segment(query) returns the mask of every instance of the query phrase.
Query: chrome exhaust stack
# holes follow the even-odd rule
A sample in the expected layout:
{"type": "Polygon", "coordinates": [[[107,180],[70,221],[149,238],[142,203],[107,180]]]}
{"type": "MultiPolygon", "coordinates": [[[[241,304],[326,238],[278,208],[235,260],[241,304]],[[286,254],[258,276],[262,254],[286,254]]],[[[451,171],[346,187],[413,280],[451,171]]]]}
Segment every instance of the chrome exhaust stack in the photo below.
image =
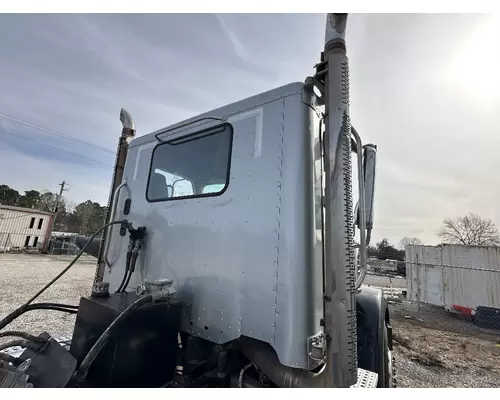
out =
{"type": "Polygon", "coordinates": [[[135,134],[135,124],[130,114],[126,110],[122,108],[120,114],[120,120],[122,123],[123,128],[122,135],[123,135],[125,130],[127,131],[126,132],[132,136],[136,135],[135,134]]]}
{"type": "MultiPolygon", "coordinates": [[[[114,216],[112,210],[112,205],[115,201],[115,193],[120,185],[122,184],[124,169],[128,151],[128,145],[130,140],[134,138],[136,133],[135,124],[130,114],[123,107],[120,112],[120,120],[122,123],[122,130],[118,145],[111,187],[108,202],[106,218],[106,222],[109,222],[114,216]]],[[[102,282],[106,263],[105,253],[106,245],[110,236],[111,227],[104,231],[99,250],[94,284],[97,283],[102,282]]]]}

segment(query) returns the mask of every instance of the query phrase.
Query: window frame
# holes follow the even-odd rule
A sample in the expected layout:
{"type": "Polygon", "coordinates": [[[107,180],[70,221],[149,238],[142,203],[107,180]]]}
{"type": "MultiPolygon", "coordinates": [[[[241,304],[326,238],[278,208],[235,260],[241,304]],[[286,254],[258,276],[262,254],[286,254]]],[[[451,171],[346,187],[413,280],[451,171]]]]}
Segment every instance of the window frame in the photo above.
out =
{"type": "Polygon", "coordinates": [[[217,197],[223,195],[229,187],[230,181],[233,145],[234,129],[232,125],[228,122],[223,123],[178,137],[168,140],[161,140],[152,150],[150,164],[148,172],[148,176],[145,193],[145,198],[148,203],[154,203],[170,201],[196,199],[210,197],[217,197]],[[163,145],[176,146],[221,133],[221,128],[229,128],[229,148],[226,172],[226,179],[224,187],[221,191],[214,193],[202,193],[194,195],[183,196],[153,199],[149,199],[149,187],[152,174],[154,156],[157,149],[163,145]]]}

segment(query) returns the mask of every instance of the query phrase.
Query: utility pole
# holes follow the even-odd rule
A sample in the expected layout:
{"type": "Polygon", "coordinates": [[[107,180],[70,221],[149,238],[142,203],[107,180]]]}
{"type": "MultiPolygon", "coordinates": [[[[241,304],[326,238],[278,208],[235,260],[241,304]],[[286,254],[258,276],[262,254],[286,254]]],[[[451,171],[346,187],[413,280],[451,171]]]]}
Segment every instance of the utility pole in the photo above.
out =
{"type": "Polygon", "coordinates": [[[46,251],[49,245],[51,236],[54,228],[60,204],[62,197],[63,192],[67,189],[65,189],[66,182],[64,180],[60,185],[59,183],[60,189],[59,193],[56,198],[56,202],[53,214],[52,221],[50,229],[47,233],[47,237],[46,242],[47,244],[45,249],[46,251]]]}

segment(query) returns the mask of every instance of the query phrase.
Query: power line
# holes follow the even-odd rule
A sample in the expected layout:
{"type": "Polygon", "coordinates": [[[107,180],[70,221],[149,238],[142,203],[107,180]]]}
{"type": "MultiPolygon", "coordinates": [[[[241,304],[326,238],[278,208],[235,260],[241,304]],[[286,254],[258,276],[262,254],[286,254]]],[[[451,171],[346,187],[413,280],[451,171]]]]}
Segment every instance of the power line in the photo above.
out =
{"type": "Polygon", "coordinates": [[[0,111],[0,118],[2,118],[18,124],[33,128],[40,131],[56,136],[61,137],[70,141],[98,149],[107,152],[114,154],[114,152],[108,149],[94,144],[74,137],[42,126],[31,122],[26,120],[0,111]]]}
{"type": "Polygon", "coordinates": [[[112,167],[112,165],[104,163],[100,161],[90,158],[84,156],[77,153],[74,153],[64,149],[54,146],[32,139],[31,139],[3,130],[0,129],[0,132],[23,140],[41,145],[45,147],[53,149],[64,152],[83,159],[101,164],[105,166],[113,168],[112,167]]]}

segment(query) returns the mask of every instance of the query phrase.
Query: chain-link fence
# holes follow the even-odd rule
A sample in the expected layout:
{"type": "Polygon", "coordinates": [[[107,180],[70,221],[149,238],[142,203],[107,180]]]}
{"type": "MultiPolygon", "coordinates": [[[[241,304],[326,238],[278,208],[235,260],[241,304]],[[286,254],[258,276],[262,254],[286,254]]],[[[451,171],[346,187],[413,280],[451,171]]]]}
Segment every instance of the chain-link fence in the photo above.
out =
{"type": "Polygon", "coordinates": [[[367,286],[378,288],[384,291],[385,296],[389,298],[402,298],[407,291],[407,282],[405,277],[392,274],[388,273],[381,273],[370,271],[368,271],[365,278],[363,284],[367,286]]]}
{"type": "Polygon", "coordinates": [[[483,328],[500,330],[500,269],[495,269],[478,266],[467,266],[415,263],[407,263],[407,292],[406,299],[415,303],[419,306],[424,305],[441,307],[450,312],[457,313],[469,319],[477,326],[483,328]]]}
{"type": "Polygon", "coordinates": [[[406,263],[405,276],[397,276],[388,272],[382,273],[371,271],[367,272],[363,285],[382,289],[389,305],[398,380],[398,386],[405,387],[500,387],[500,270],[494,269],[495,263],[490,260],[488,268],[417,263],[406,263]]]}
{"type": "Polygon", "coordinates": [[[48,253],[54,255],[74,255],[78,253],[79,249],[76,243],[76,236],[67,236],[65,237],[54,237],[50,240],[49,244],[48,253]]]}
{"type": "Polygon", "coordinates": [[[54,255],[74,255],[78,253],[79,249],[76,244],[76,235],[60,236],[52,236],[47,245],[45,242],[45,238],[40,239],[37,237],[32,238],[30,235],[23,237],[22,244],[18,236],[21,236],[16,233],[10,233],[0,232],[0,253],[4,253],[9,252],[13,253],[28,252],[38,252],[42,251],[54,255]]]}
{"type": "Polygon", "coordinates": [[[500,330],[500,270],[477,267],[429,264],[406,262],[406,277],[368,272],[364,282],[364,285],[381,288],[388,299],[406,304],[410,311],[421,313],[428,313],[445,312],[459,315],[479,327],[489,329],[500,330]]]}

